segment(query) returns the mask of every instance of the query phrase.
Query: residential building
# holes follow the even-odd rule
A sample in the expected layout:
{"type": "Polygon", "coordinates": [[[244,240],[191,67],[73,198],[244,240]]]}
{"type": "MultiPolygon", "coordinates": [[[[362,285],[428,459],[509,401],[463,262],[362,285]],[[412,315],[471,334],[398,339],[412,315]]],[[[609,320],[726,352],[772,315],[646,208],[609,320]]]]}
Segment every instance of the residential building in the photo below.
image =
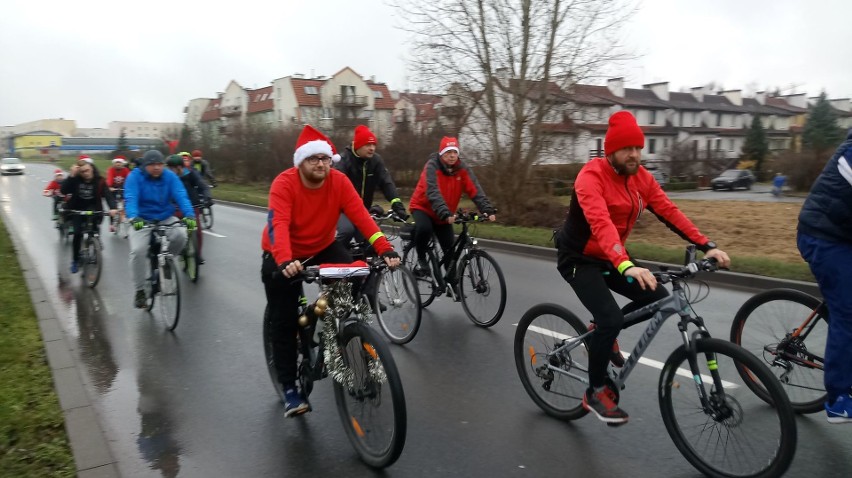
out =
{"type": "Polygon", "coordinates": [[[124,133],[125,136],[135,138],[178,139],[183,123],[167,122],[153,122],[141,121],[137,122],[131,121],[111,121],[108,125],[109,137],[118,138],[124,133]]]}

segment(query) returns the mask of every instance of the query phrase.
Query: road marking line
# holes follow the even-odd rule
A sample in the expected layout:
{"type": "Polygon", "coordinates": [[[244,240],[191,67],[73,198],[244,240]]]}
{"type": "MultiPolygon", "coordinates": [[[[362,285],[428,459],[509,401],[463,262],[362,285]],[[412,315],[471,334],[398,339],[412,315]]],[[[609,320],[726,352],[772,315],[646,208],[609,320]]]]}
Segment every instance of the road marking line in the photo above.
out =
{"type": "MultiPolygon", "coordinates": [[[[550,330],[535,326],[529,326],[528,330],[544,335],[549,335],[559,339],[567,339],[573,337],[555,332],[550,330]]],[[[643,357],[640,357],[638,362],[647,366],[661,370],[663,369],[665,363],[659,361],[643,357]]],[[[678,367],[676,374],[691,379],[693,378],[692,371],[678,367]]],[[[724,387],[731,388],[738,388],[739,385],[723,380],[722,382],[724,387]]],[[[701,375],[703,383],[712,383],[712,377],[704,375],[701,375]]],[[[622,357],[628,358],[629,354],[621,350],[622,357]]]]}
{"type": "Polygon", "coordinates": [[[211,232],[207,230],[202,230],[203,234],[205,234],[213,236],[219,238],[225,238],[228,236],[226,236],[211,232]]]}

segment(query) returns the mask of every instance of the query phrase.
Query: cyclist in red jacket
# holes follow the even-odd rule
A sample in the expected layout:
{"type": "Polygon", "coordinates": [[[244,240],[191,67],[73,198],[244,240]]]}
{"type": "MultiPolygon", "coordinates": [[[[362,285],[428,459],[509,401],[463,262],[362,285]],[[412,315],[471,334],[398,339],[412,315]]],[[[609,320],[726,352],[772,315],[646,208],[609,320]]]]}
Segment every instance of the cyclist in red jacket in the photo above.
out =
{"type": "Polygon", "coordinates": [[[453,238],[452,225],[459,202],[463,193],[473,200],[478,209],[492,221],[496,220],[495,211],[474,174],[459,158],[459,144],[456,138],[444,137],[441,142],[439,151],[431,156],[424,167],[411,199],[410,206],[415,224],[414,238],[418,260],[418,264],[414,272],[419,275],[428,275],[429,267],[425,257],[429,241],[433,234],[437,237],[440,246],[445,253],[452,246],[453,238]]]}
{"type": "Polygon", "coordinates": [[[618,349],[616,339],[624,323],[624,314],[667,296],[667,290],[659,287],[652,273],[631,258],[625,248],[625,242],[639,216],[647,209],[685,240],[697,245],[710,258],[716,258],[720,267],[729,267],[730,259],[691,222],[668,198],[650,172],[640,165],[641,151],[644,146],[644,134],[631,113],[621,110],[611,115],[605,139],[605,158],[594,158],[582,168],[576,179],[566,220],[557,236],[558,260],[557,269],[592,315],[596,331],[589,343],[589,373],[590,387],[584,395],[583,406],[609,425],[627,423],[628,416],[614,401],[615,394],[606,383],[606,368],[609,361],[618,366],[623,366],[624,360],[618,349]],[[622,310],[616,302],[611,290],[633,301],[622,310]]]}
{"type": "Polygon", "coordinates": [[[325,263],[352,263],[352,258],[347,248],[335,239],[336,226],[341,212],[346,215],[391,268],[397,267],[400,261],[399,256],[372,219],[351,182],[344,174],[331,168],[331,162],[339,159],[330,141],[321,133],[307,124],[298,139],[294,156],[294,166],[279,174],[270,187],[267,223],[262,235],[262,258],[261,277],[264,284],[272,327],[273,354],[279,374],[278,378],[285,391],[285,416],[290,417],[310,411],[303,392],[296,388],[296,345],[300,284],[285,280],[294,276],[307,265],[319,265],[325,263]]]}
{"type": "Polygon", "coordinates": [[[54,172],[54,179],[49,183],[47,185],[43,191],[43,196],[53,198],[52,205],[52,216],[54,221],[58,220],[58,210],[60,202],[64,201],[65,197],[61,192],[61,185],[64,178],[64,170],[56,168],[54,172]]]}
{"type": "MultiPolygon", "coordinates": [[[[123,193],[124,183],[130,171],[127,167],[127,161],[124,156],[118,155],[112,161],[113,166],[107,169],[106,183],[118,203],[123,203],[123,193]]],[[[110,225],[110,231],[114,232],[117,224],[124,220],[124,216],[123,207],[120,207],[118,216],[114,217],[110,225]]]]}

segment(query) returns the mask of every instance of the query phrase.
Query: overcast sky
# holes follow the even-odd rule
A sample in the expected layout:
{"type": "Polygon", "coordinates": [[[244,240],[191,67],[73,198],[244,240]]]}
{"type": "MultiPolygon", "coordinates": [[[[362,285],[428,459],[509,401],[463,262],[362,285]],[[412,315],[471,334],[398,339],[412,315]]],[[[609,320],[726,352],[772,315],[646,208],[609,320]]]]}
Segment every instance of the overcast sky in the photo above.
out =
{"type": "MultiPolygon", "coordinates": [[[[0,126],[48,118],[75,119],[79,127],[106,127],[109,121],[183,121],[182,109],[191,98],[213,97],[233,79],[246,88],[266,87],[274,79],[298,73],[330,76],[347,65],[366,78],[372,76],[396,90],[417,87],[406,71],[406,34],[393,27],[401,22],[384,0],[244,0],[236,3],[187,0],[108,1],[4,0],[0,13],[0,126]]],[[[791,88],[784,93],[805,92],[814,96],[824,89],[833,98],[852,96],[851,28],[852,0],[645,0],[622,34],[641,57],[613,73],[624,77],[629,88],[656,81],[668,81],[672,91],[715,82],[729,89],[791,88]]]]}

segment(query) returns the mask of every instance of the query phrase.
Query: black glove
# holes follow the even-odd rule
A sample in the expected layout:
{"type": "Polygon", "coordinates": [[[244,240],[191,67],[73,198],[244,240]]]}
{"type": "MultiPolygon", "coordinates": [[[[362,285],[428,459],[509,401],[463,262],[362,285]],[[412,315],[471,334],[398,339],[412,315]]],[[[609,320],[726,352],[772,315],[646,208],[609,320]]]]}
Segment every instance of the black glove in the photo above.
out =
{"type": "Polygon", "coordinates": [[[399,201],[392,204],[392,209],[396,216],[397,216],[404,221],[408,219],[409,215],[406,211],[405,206],[399,201]]]}
{"type": "Polygon", "coordinates": [[[369,209],[370,214],[373,215],[378,216],[382,216],[386,213],[380,205],[374,204],[369,209]]]}
{"type": "Polygon", "coordinates": [[[400,258],[399,254],[394,250],[390,250],[383,253],[381,255],[382,259],[387,258],[391,259],[400,258]]]}

